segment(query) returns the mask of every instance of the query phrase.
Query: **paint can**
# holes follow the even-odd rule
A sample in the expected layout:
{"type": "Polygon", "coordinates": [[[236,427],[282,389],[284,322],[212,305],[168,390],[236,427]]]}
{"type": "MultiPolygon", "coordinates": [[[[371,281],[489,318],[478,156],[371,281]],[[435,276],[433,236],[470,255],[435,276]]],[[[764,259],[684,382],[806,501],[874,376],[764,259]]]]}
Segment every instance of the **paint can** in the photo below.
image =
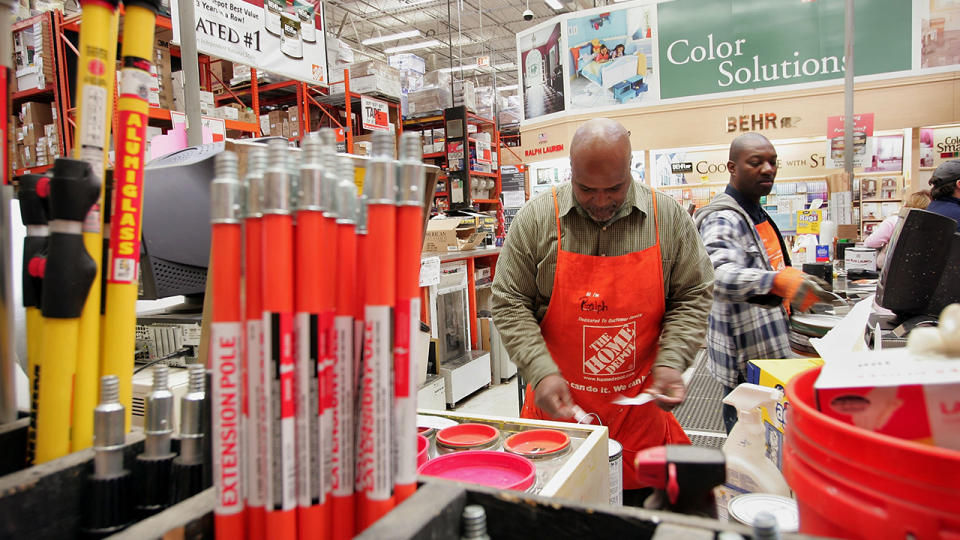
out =
{"type": "Polygon", "coordinates": [[[504,442],[503,446],[505,451],[522,456],[532,461],[536,465],[538,482],[541,486],[549,482],[564,463],[565,457],[569,454],[571,447],[570,437],[562,431],[551,429],[531,429],[509,436],[504,442]]]}
{"type": "Polygon", "coordinates": [[[614,506],[622,506],[623,502],[623,460],[622,447],[620,443],[612,439],[608,439],[609,479],[609,488],[610,504],[614,506]]]}
{"type": "Polygon", "coordinates": [[[500,489],[530,492],[535,488],[536,472],[535,465],[529,460],[521,456],[504,452],[486,451],[464,451],[440,456],[429,461],[419,468],[419,475],[433,476],[464,483],[478,484],[500,489]]]}
{"type": "Polygon", "coordinates": [[[436,436],[437,455],[441,455],[472,450],[500,450],[500,434],[499,430],[490,425],[475,423],[465,423],[439,430],[436,436]]]}

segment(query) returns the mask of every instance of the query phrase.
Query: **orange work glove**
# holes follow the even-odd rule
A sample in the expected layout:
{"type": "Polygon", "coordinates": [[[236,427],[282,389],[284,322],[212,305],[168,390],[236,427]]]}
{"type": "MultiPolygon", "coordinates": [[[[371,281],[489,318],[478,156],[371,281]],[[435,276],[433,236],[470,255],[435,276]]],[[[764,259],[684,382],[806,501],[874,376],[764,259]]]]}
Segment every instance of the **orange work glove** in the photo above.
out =
{"type": "Polygon", "coordinates": [[[825,284],[817,278],[792,267],[787,267],[775,276],[771,292],[788,300],[792,309],[797,312],[809,310],[817,301],[832,301],[832,295],[824,289],[825,284]]]}

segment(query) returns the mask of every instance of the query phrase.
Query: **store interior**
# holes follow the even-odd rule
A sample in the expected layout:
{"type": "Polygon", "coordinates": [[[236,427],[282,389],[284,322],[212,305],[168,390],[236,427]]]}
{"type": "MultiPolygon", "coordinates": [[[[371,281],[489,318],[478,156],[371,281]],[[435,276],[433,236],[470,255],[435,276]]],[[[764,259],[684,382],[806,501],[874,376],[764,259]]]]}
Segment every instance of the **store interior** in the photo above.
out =
{"type": "Polygon", "coordinates": [[[0,43],[0,114],[5,118],[0,229],[0,538],[569,538],[951,538],[960,533],[960,119],[960,1],[948,0],[616,0],[258,0],[114,2],[0,0],[0,22],[10,29],[0,43]],[[676,252],[658,251],[663,302],[650,311],[660,320],[641,336],[652,273],[637,273],[639,253],[677,243],[676,252]],[[769,190],[747,192],[741,145],[771,150],[769,190]],[[740,236],[719,247],[708,217],[732,200],[740,236]],[[712,266],[704,301],[692,309],[679,284],[698,265],[712,266]],[[590,202],[598,191],[617,198],[616,217],[597,220],[590,202]],[[599,156],[620,156],[626,164],[613,187],[599,156]],[[691,337],[680,360],[667,358],[678,333],[691,337]],[[582,296],[575,302],[550,293],[562,285],[582,296]],[[582,277],[561,271],[561,263],[582,265],[582,277]],[[588,375],[590,361],[607,371],[588,375]]]}

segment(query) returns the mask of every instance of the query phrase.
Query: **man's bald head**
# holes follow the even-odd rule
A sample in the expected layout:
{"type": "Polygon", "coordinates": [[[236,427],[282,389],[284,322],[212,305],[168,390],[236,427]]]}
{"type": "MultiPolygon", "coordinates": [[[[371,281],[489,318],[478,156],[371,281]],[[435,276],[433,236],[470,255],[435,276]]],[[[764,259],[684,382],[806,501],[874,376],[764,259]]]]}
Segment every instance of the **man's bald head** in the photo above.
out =
{"type": "Polygon", "coordinates": [[[573,191],[574,197],[583,209],[598,223],[604,223],[610,220],[623,204],[632,179],[630,172],[631,154],[630,134],[619,122],[605,118],[598,118],[587,121],[577,129],[571,142],[570,155],[573,191]]]}
{"type": "Polygon", "coordinates": [[[739,156],[748,148],[752,148],[756,145],[772,145],[768,139],[764,135],[754,132],[748,132],[736,137],[731,144],[729,151],[728,160],[736,162],[739,156]]]}
{"type": "Polygon", "coordinates": [[[631,154],[630,134],[620,123],[608,118],[595,118],[584,123],[576,131],[571,142],[570,157],[571,163],[583,156],[593,156],[601,152],[610,158],[620,158],[629,162],[631,154]]]}

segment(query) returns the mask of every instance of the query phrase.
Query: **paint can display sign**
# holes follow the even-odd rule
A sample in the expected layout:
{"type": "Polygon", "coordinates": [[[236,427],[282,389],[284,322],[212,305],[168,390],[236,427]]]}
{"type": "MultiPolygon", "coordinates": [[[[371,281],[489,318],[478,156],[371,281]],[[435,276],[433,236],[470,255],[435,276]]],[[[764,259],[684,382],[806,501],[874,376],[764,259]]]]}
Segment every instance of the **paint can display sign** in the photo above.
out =
{"type": "Polygon", "coordinates": [[[367,97],[362,95],[361,101],[362,125],[364,129],[385,131],[389,129],[389,107],[387,102],[367,97]]]}
{"type": "MultiPolygon", "coordinates": [[[[322,9],[317,9],[318,4],[303,0],[288,2],[281,0],[219,0],[215,2],[195,1],[195,20],[191,23],[196,33],[197,50],[201,53],[312,84],[328,84],[324,19],[322,9]]],[[[181,44],[181,22],[179,17],[173,17],[173,44],[181,44]]],[[[178,13],[178,0],[171,0],[170,13],[178,13]]]]}

